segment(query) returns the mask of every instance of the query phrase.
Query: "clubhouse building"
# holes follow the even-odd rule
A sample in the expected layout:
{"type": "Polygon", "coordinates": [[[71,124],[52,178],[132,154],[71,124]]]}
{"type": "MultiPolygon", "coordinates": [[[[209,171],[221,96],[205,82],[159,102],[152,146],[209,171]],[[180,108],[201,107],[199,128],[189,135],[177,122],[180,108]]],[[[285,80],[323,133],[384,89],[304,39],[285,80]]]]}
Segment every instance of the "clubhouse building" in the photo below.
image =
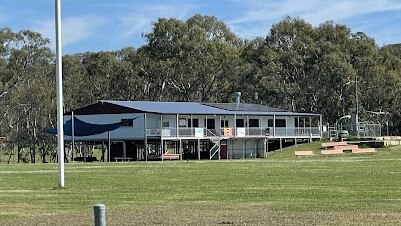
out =
{"type": "Polygon", "coordinates": [[[65,133],[65,141],[102,144],[108,147],[105,161],[115,161],[120,160],[139,161],[177,159],[225,159],[248,158],[266,158],[267,152],[303,142],[308,142],[322,138],[322,120],[320,114],[291,112],[263,105],[254,104],[232,103],[169,102],[135,101],[110,101],[104,100],[66,113],[64,117],[65,126],[70,122],[71,128],[71,134],[65,133]],[[114,127],[109,125],[118,125],[114,127]]]}

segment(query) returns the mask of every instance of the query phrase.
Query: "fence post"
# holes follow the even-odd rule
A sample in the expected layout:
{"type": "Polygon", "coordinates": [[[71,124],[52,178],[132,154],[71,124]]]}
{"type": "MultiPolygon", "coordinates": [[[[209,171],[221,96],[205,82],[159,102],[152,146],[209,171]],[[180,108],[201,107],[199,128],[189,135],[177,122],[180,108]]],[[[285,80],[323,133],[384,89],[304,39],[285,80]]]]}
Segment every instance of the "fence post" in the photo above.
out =
{"type": "Polygon", "coordinates": [[[105,205],[101,204],[98,204],[94,205],[94,216],[95,226],[106,226],[106,220],[105,209],[106,209],[105,205]]]}

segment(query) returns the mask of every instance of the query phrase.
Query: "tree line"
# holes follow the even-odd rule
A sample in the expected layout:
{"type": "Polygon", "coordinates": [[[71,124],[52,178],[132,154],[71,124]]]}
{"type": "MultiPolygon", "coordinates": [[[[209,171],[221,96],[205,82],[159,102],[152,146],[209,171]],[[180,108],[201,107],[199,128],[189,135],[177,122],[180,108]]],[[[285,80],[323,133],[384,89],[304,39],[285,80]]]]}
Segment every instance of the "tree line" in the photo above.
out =
{"type": "MultiPolygon", "coordinates": [[[[391,133],[396,134],[400,133],[401,117],[400,113],[401,91],[401,46],[397,44],[379,47],[373,39],[361,32],[353,32],[347,26],[328,21],[315,27],[299,18],[286,17],[266,30],[266,36],[247,40],[239,38],[225,23],[212,16],[195,15],[185,21],[172,18],[161,18],[154,22],[151,31],[142,36],[147,41],[139,48],[127,47],[122,50],[78,53],[63,56],[63,82],[65,112],[101,100],[194,101],[201,102],[232,102],[232,92],[241,91],[243,102],[263,104],[292,111],[321,113],[325,122],[334,123],[342,116],[352,114],[358,110],[360,121],[389,122],[391,133]]],[[[55,57],[50,48],[50,41],[39,33],[28,30],[14,31],[3,27],[0,31],[0,121],[1,150],[0,155],[4,159],[11,158],[13,150],[17,150],[18,160],[24,156],[35,160],[35,155],[40,155],[43,161],[54,152],[55,139],[43,130],[56,125],[55,80],[55,57]]]]}

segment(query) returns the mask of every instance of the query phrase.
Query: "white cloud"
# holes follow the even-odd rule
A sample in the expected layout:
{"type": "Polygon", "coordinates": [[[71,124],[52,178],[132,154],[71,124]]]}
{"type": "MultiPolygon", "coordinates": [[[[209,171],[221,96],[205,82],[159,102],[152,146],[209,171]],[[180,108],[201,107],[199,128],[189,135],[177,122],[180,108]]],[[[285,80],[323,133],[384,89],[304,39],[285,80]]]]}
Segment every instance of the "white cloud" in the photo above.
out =
{"type": "Polygon", "coordinates": [[[190,14],[191,14],[193,9],[197,7],[188,4],[178,5],[155,4],[155,5],[138,6],[129,8],[126,12],[124,12],[119,16],[117,18],[118,23],[121,28],[119,29],[122,31],[119,36],[125,38],[136,36],[139,36],[143,33],[149,31],[153,22],[154,22],[159,18],[171,18],[184,19],[190,14]]]}
{"type": "Polygon", "coordinates": [[[324,1],[314,0],[307,1],[291,0],[272,1],[254,0],[247,1],[237,0],[232,0],[234,3],[242,5],[244,9],[242,14],[235,19],[227,22],[233,29],[237,33],[241,36],[246,38],[250,38],[267,34],[267,30],[272,24],[277,22],[285,16],[299,17],[304,19],[311,24],[316,25],[328,20],[333,20],[336,22],[340,22],[343,20],[353,18],[353,17],[392,10],[397,10],[401,9],[401,2],[394,0],[355,0],[351,1],[345,0],[328,0],[324,1]]]}
{"type": "MultiPolygon", "coordinates": [[[[73,17],[69,17],[62,20],[62,42],[64,47],[70,45],[86,40],[93,37],[96,33],[100,26],[106,22],[104,18],[96,16],[88,15],[90,16],[73,17]]],[[[54,20],[47,20],[38,22],[36,26],[32,29],[40,33],[44,36],[52,40],[52,48],[54,49],[55,44],[53,40],[55,39],[55,24],[54,20]]]]}

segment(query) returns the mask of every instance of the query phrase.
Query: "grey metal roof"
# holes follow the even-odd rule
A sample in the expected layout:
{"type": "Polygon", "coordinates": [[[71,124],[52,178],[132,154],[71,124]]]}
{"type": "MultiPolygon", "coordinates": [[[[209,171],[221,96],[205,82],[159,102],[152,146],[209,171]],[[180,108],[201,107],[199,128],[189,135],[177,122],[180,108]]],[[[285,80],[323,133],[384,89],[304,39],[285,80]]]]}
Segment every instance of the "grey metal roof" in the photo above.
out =
{"type": "Polygon", "coordinates": [[[213,114],[219,115],[232,114],[225,110],[217,108],[204,105],[200,103],[194,102],[164,102],[142,101],[105,101],[107,102],[118,105],[130,108],[137,109],[142,111],[154,113],[169,114],[198,114],[202,115],[213,114]]]}
{"type": "Polygon", "coordinates": [[[287,111],[282,109],[274,108],[269,106],[257,104],[252,104],[238,103],[240,104],[232,103],[202,103],[209,106],[210,106],[219,108],[231,111],[242,111],[261,112],[289,112],[287,111]]]}
{"type": "Polygon", "coordinates": [[[182,114],[205,115],[211,115],[209,114],[218,115],[260,115],[295,116],[318,116],[321,114],[307,113],[303,113],[291,112],[275,108],[272,108],[268,106],[252,104],[240,104],[238,110],[233,107],[237,108],[235,103],[209,103],[187,102],[165,102],[143,101],[103,101],[113,104],[142,111],[151,113],[168,114],[182,114]]]}

